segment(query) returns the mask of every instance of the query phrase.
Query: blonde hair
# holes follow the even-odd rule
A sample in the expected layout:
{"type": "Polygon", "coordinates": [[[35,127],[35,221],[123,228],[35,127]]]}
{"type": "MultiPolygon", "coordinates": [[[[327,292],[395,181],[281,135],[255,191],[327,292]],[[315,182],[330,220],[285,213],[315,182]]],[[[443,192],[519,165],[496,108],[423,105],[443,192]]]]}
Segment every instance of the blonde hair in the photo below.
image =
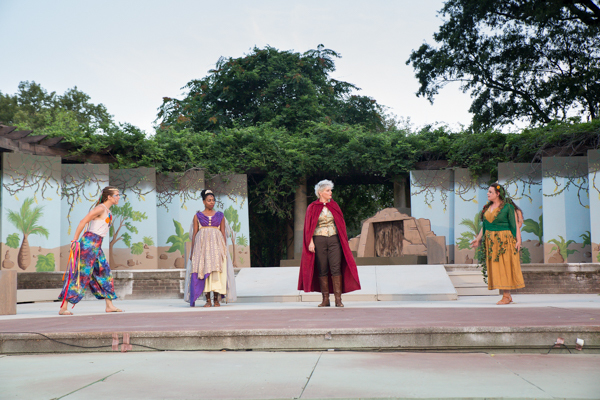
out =
{"type": "Polygon", "coordinates": [[[107,201],[108,197],[108,196],[112,195],[116,192],[119,192],[119,189],[115,187],[111,186],[106,186],[102,191],[101,195],[99,199],[96,204],[96,206],[107,201]]]}

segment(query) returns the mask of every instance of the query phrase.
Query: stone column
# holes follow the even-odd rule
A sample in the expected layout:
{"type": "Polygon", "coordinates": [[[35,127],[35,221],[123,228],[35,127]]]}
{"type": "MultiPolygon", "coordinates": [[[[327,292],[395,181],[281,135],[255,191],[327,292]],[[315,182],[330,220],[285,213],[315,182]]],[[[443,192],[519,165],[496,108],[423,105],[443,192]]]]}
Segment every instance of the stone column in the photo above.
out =
{"type": "Polygon", "coordinates": [[[307,205],[307,193],[306,178],[302,178],[299,183],[298,187],[295,194],[294,211],[294,258],[300,258],[302,253],[304,227],[307,205]]]}
{"type": "Polygon", "coordinates": [[[393,178],[394,206],[402,213],[406,214],[410,216],[410,186],[409,179],[408,175],[400,175],[393,178]]]}
{"type": "Polygon", "coordinates": [[[287,254],[286,258],[289,260],[294,259],[294,229],[292,225],[294,221],[289,221],[292,223],[288,223],[286,228],[287,232],[287,243],[286,241],[287,249],[287,254]]]}
{"type": "Polygon", "coordinates": [[[16,309],[17,301],[17,272],[13,270],[2,270],[0,273],[0,315],[15,315],[17,311],[16,309]]]}

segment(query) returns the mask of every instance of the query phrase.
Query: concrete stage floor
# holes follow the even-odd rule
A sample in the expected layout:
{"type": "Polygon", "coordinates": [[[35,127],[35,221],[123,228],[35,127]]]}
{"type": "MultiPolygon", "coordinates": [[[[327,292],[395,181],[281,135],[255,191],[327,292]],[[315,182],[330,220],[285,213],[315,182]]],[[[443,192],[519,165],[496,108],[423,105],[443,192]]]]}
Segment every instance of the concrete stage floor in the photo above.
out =
{"type": "MultiPolygon", "coordinates": [[[[462,297],[453,301],[354,302],[345,300],[346,308],[317,308],[316,303],[302,302],[225,304],[219,308],[191,308],[180,299],[116,301],[125,313],[105,314],[102,301],[83,301],[74,308],[75,316],[57,316],[59,303],[19,304],[16,316],[0,316],[0,354],[46,353],[121,351],[128,335],[132,351],[171,350],[313,350],[466,351],[516,352],[547,353],[558,337],[562,337],[571,352],[581,354],[600,353],[600,295],[513,295],[515,303],[507,306],[495,306],[498,297],[462,297]],[[583,352],[573,350],[577,337],[585,341],[583,352]]],[[[552,349],[552,354],[569,353],[564,349],[552,349]]]]}

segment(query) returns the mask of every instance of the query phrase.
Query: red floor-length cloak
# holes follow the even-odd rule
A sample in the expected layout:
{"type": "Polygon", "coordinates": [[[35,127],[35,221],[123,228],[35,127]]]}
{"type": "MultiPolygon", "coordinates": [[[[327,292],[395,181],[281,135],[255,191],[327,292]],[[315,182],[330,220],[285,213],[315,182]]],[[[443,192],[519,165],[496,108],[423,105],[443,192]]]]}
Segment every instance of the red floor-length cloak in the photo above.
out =
{"type": "MultiPolygon", "coordinates": [[[[304,230],[302,254],[298,286],[298,290],[306,292],[320,292],[319,276],[315,272],[315,253],[309,251],[308,248],[314,232],[316,228],[319,216],[322,211],[325,204],[317,200],[309,205],[306,214],[304,230]]],[[[349,246],[345,222],[339,205],[335,201],[331,200],[326,205],[333,215],[343,254],[341,267],[343,279],[342,293],[350,292],[361,289],[357,268],[356,264],[349,246]]],[[[333,294],[333,287],[331,277],[329,277],[329,292],[333,294]]]]}

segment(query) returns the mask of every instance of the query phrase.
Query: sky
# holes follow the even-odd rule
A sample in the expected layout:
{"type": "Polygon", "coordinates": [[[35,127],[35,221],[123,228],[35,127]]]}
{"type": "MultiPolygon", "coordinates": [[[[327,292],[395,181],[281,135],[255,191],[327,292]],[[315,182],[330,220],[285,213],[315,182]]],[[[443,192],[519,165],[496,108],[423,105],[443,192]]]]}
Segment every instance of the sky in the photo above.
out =
{"type": "Polygon", "coordinates": [[[420,86],[411,66],[405,64],[411,53],[425,43],[434,44],[433,35],[442,23],[438,12],[443,6],[443,0],[372,0],[366,1],[338,0],[247,0],[243,1],[157,0],[0,0],[0,55],[0,93],[15,94],[21,81],[35,81],[47,90],[61,94],[74,86],[91,96],[91,102],[104,104],[117,122],[131,123],[151,134],[162,97],[182,98],[183,88],[190,80],[204,78],[220,57],[239,57],[250,52],[253,47],[271,46],[281,50],[304,52],[321,44],[341,54],[332,77],[352,83],[361,88],[359,94],[372,97],[398,117],[410,120],[414,128],[429,124],[444,123],[454,128],[469,124],[472,116],[467,112],[471,102],[469,94],[462,93],[458,85],[450,85],[443,89],[431,105],[427,99],[414,95],[420,86]]]}

